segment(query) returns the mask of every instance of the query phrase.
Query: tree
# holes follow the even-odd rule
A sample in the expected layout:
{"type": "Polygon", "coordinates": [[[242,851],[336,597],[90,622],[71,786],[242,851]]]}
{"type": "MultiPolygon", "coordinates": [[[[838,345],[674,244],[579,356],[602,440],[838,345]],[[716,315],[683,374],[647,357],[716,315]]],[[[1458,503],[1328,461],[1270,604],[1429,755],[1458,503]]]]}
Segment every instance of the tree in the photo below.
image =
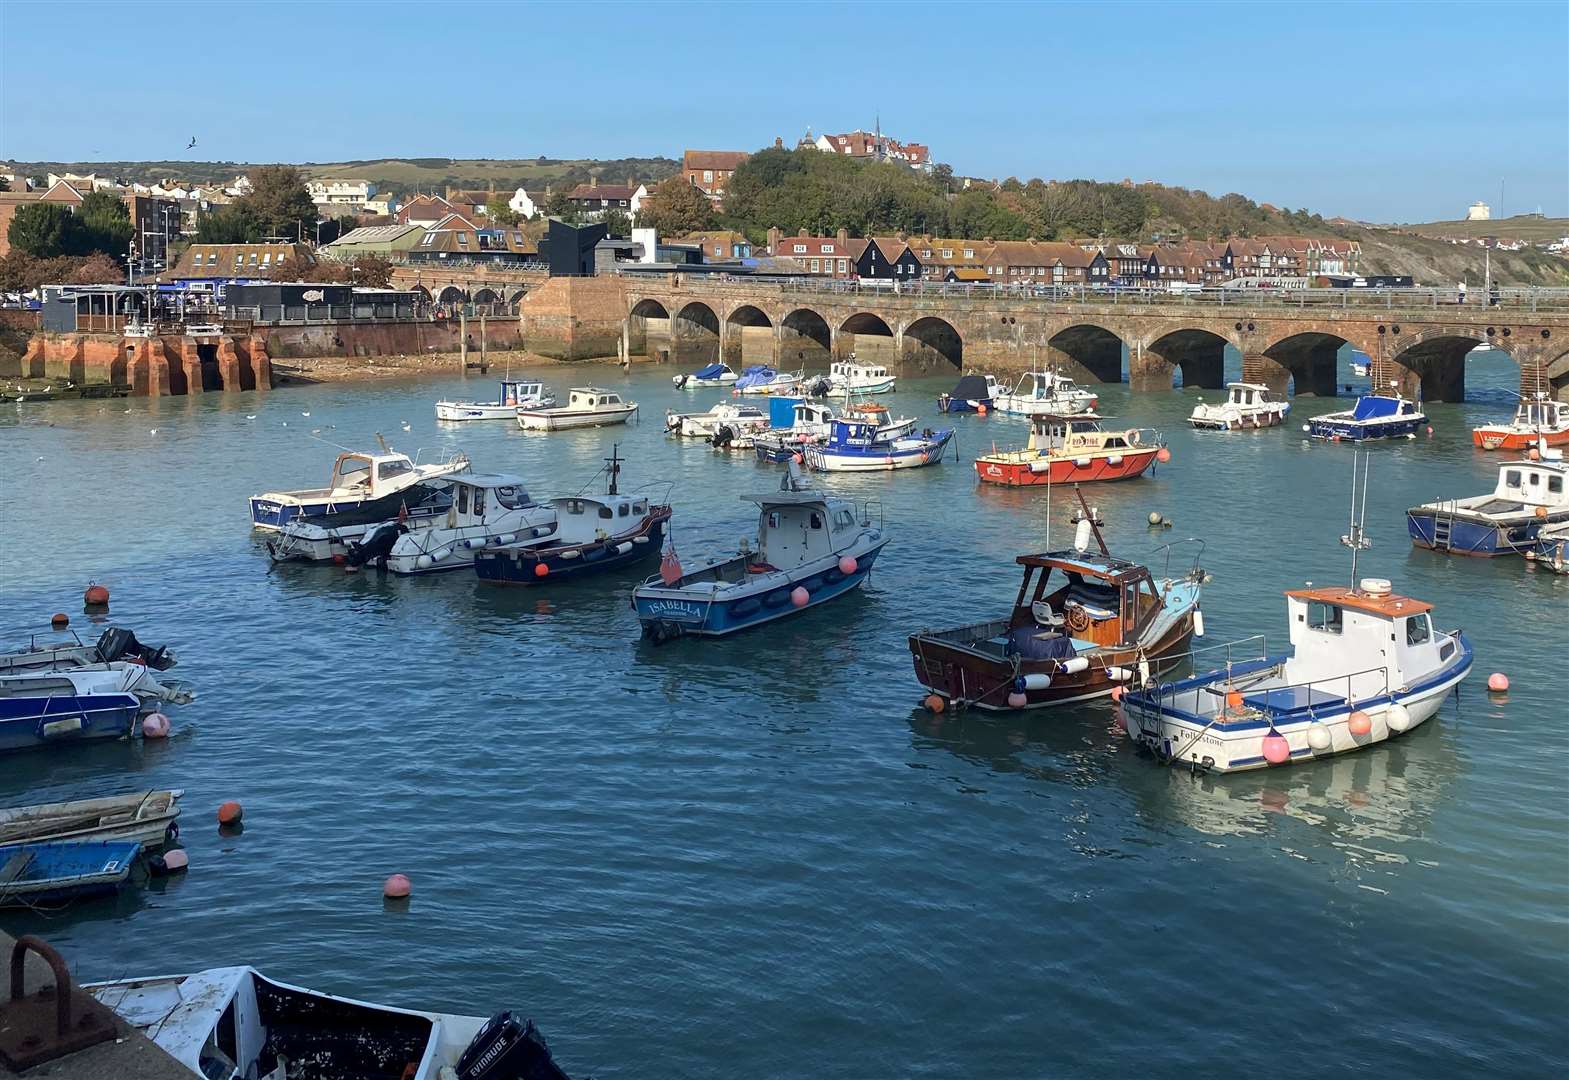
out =
{"type": "Polygon", "coordinates": [[[493,195],[486,204],[485,215],[487,219],[501,226],[509,226],[518,224],[523,220],[521,215],[510,207],[507,202],[498,195],[493,195]]]}
{"type": "Polygon", "coordinates": [[[11,247],[39,258],[47,258],[59,255],[66,251],[71,240],[72,212],[63,204],[39,201],[25,204],[18,208],[8,228],[7,236],[11,247]]]}
{"type": "Polygon", "coordinates": [[[607,228],[609,237],[629,237],[632,224],[631,219],[627,214],[616,208],[609,208],[605,213],[602,219],[607,228]]]}
{"type": "Polygon", "coordinates": [[[36,284],[34,278],[36,258],[22,250],[14,247],[0,258],[0,291],[5,293],[30,291],[36,284]]]}
{"type": "Polygon", "coordinates": [[[259,225],[264,237],[302,238],[313,234],[318,215],[318,210],[307,189],[302,175],[296,167],[279,165],[261,167],[250,172],[251,191],[236,201],[236,205],[243,205],[259,225]]]}
{"type": "Polygon", "coordinates": [[[75,215],[77,227],[71,245],[73,254],[103,253],[118,257],[125,253],[134,233],[134,227],[124,200],[111,192],[94,191],[85,196],[75,215]]]}
{"type": "Polygon", "coordinates": [[[255,242],[264,238],[265,232],[261,223],[242,198],[226,206],[222,206],[202,217],[198,223],[197,238],[199,242],[207,244],[222,244],[255,242]]]}
{"type": "Polygon", "coordinates": [[[292,255],[274,264],[267,274],[268,280],[278,282],[331,282],[336,279],[337,271],[336,265],[327,261],[316,263],[292,255]]]}
{"type": "Polygon", "coordinates": [[[350,261],[347,265],[348,274],[346,278],[339,278],[357,286],[367,288],[385,288],[390,287],[393,267],[387,258],[377,255],[362,255],[350,261]]]}
{"type": "Polygon", "coordinates": [[[712,227],[715,219],[713,207],[707,196],[699,188],[677,175],[661,182],[648,199],[644,201],[638,213],[638,224],[644,227],[653,227],[661,236],[675,236],[712,227]]]}
{"type": "Polygon", "coordinates": [[[92,284],[112,284],[123,283],[127,274],[118,261],[106,253],[98,252],[78,260],[72,260],[76,263],[69,277],[70,283],[83,285],[92,284]]]}

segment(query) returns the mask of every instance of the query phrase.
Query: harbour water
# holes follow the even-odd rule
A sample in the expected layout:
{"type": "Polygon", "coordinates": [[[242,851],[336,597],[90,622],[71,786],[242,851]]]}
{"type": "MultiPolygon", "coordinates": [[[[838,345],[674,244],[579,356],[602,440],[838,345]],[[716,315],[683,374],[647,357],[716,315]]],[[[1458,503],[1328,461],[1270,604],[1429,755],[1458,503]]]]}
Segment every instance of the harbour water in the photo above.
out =
{"type": "MultiPolygon", "coordinates": [[[[468,572],[408,580],[308,566],[271,567],[247,525],[248,494],[321,483],[338,444],[468,452],[480,469],[521,473],[536,498],[578,490],[619,442],[625,487],[672,481],[673,535],[683,559],[736,548],[757,513],[739,494],[776,487],[778,468],[662,435],[665,408],[704,408],[722,394],[673,392],[667,367],[541,371],[556,389],[591,379],[641,402],[637,426],[539,435],[502,423],[437,425],[430,404],[448,394],[491,397],[493,379],[476,377],[15,408],[0,412],[7,475],[0,510],[0,592],[9,639],[79,605],[88,578],[111,585],[114,621],[176,648],[200,699],[175,713],[175,737],[0,759],[0,795],[7,806],[166,785],[185,789],[188,875],[62,911],[8,913],[6,930],[44,934],[90,979],[249,963],[288,981],[384,1002],[471,1013],[513,1006],[536,1019],[569,1073],[601,1077],[1089,1077],[1134,1071],[1154,1077],[1290,1075],[1549,1076],[1567,1060],[1569,859],[1563,707],[1569,639],[1569,582],[1509,560],[1460,560],[1410,548],[1402,510],[1418,501],[1491,489],[1498,457],[1470,447],[1470,426],[1509,414],[1513,365],[1473,361],[1470,403],[1429,407],[1435,435],[1374,448],[1364,572],[1435,603],[1438,626],[1464,628],[1476,644],[1477,672],[1435,720],[1399,740],[1321,764],[1198,780],[1139,755],[1115,729],[1109,702],[1021,717],[924,712],[904,639],[909,631],[1001,615],[1017,587],[1015,554],[1071,539],[1069,495],[979,487],[969,458],[1025,439],[1022,420],[957,417],[959,465],[823,481],[837,490],[881,497],[892,540],[865,591],[770,628],[719,641],[643,644],[626,596],[637,575],[517,589],[482,587],[468,572]],[[246,806],[244,833],[219,837],[212,812],[231,797],[246,806]],[[383,908],[380,882],[406,872],[416,891],[407,909],[383,908]],[[1506,697],[1483,688],[1495,669],[1514,681],[1506,697]]],[[[1101,413],[1165,431],[1175,458],[1142,480],[1087,489],[1115,553],[1135,558],[1172,538],[1205,538],[1207,641],[1263,634],[1285,643],[1283,588],[1348,579],[1344,532],[1352,448],[1304,443],[1300,421],[1339,404],[1299,397],[1286,427],[1254,433],[1194,433],[1183,421],[1202,390],[1144,394],[1103,387],[1101,413]],[[1146,528],[1152,509],[1175,519],[1168,533],[1146,528]]],[[[931,422],[951,376],[903,380],[888,405],[931,422]]]]}

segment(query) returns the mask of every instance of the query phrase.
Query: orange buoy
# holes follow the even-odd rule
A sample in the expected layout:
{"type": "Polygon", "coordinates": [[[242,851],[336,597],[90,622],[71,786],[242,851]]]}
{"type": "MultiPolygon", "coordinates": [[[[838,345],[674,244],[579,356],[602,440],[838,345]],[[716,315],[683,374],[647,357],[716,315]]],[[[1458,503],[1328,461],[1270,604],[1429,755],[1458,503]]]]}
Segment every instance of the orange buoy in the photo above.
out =
{"type": "Polygon", "coordinates": [[[1239,691],[1227,691],[1226,698],[1226,709],[1229,711],[1240,711],[1243,706],[1243,696],[1239,691]]]}
{"type": "Polygon", "coordinates": [[[1490,675],[1487,682],[1488,690],[1494,692],[1504,692],[1508,690],[1510,683],[1508,677],[1504,674],[1500,672],[1495,672],[1490,675]]]}
{"type": "Polygon", "coordinates": [[[976,408],[977,415],[984,416],[988,414],[988,406],[984,404],[978,404],[976,408]]]}
{"type": "Polygon", "coordinates": [[[230,825],[237,824],[243,819],[243,808],[239,802],[231,800],[223,803],[219,808],[217,814],[217,820],[222,825],[230,825]]]}
{"type": "Polygon", "coordinates": [[[390,876],[384,882],[383,894],[386,899],[404,899],[410,896],[412,888],[410,879],[399,872],[390,876]]]}
{"type": "Polygon", "coordinates": [[[1120,684],[1112,688],[1110,696],[1113,702],[1120,702],[1123,695],[1123,688],[1120,684]]]}
{"type": "Polygon", "coordinates": [[[533,572],[536,577],[542,578],[548,575],[549,571],[549,567],[542,561],[535,564],[533,572]]]}
{"type": "Polygon", "coordinates": [[[69,619],[68,615],[62,612],[57,612],[51,616],[51,626],[55,628],[63,628],[69,626],[69,619]]]}
{"type": "Polygon", "coordinates": [[[107,587],[91,582],[84,592],[84,603],[91,606],[103,606],[109,604],[110,594],[107,587]]]}
{"type": "Polygon", "coordinates": [[[1358,710],[1351,713],[1348,719],[1348,730],[1351,735],[1358,737],[1368,735],[1372,728],[1372,721],[1370,715],[1364,711],[1358,710]]]}
{"type": "Polygon", "coordinates": [[[1548,509],[1544,506],[1538,506],[1535,510],[1535,516],[1539,518],[1546,518],[1548,515],[1548,509]]]}
{"type": "Polygon", "coordinates": [[[946,707],[946,703],[943,697],[934,693],[927,696],[923,702],[927,710],[935,714],[941,714],[946,707]]]}
{"type": "Polygon", "coordinates": [[[1167,447],[1162,447],[1157,451],[1156,460],[1161,463],[1168,463],[1172,458],[1171,452],[1167,447]]]}

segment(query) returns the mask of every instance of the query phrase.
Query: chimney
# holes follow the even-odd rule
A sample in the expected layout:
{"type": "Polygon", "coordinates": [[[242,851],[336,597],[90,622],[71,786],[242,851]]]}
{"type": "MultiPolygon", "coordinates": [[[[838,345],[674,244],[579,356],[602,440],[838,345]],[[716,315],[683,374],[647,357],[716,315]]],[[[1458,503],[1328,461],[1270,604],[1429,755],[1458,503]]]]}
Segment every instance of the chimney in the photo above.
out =
{"type": "Polygon", "coordinates": [[[770,253],[778,256],[781,237],[781,231],[776,227],[772,227],[768,230],[767,237],[767,242],[770,253]]]}
{"type": "Polygon", "coordinates": [[[847,245],[848,239],[848,231],[844,228],[840,228],[837,233],[837,240],[839,245],[843,246],[847,245]]]}

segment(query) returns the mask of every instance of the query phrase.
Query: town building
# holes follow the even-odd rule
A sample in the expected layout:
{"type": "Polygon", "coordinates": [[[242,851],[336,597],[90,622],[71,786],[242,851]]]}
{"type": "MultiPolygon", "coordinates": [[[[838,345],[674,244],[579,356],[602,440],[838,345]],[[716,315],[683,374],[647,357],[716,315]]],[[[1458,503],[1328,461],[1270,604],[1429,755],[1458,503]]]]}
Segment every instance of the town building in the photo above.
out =
{"type": "Polygon", "coordinates": [[[864,239],[848,239],[846,249],[850,256],[855,277],[866,280],[918,281],[922,278],[923,268],[919,259],[905,240],[891,237],[876,237],[864,239]]]}
{"type": "Polygon", "coordinates": [[[225,290],[222,310],[227,319],[247,319],[259,325],[348,320],[365,321],[409,320],[415,317],[425,297],[421,292],[356,287],[338,284],[268,282],[244,285],[232,285],[225,290]]]}
{"type": "Polygon", "coordinates": [[[316,260],[310,245],[302,243],[270,241],[258,243],[224,244],[194,244],[181,254],[175,265],[164,275],[185,290],[208,292],[221,299],[228,285],[264,283],[271,280],[271,273],[280,265],[287,263],[303,268],[314,267],[316,260]]]}
{"type": "Polygon", "coordinates": [[[1476,201],[1468,207],[1465,216],[1466,221],[1484,221],[1491,220],[1491,207],[1483,201],[1476,201]]]}
{"type": "Polygon", "coordinates": [[[509,200],[507,206],[526,220],[530,220],[544,212],[544,203],[549,190],[530,192],[519,186],[509,200]]]}
{"type": "Polygon", "coordinates": [[[450,188],[446,191],[446,198],[456,211],[472,218],[484,217],[488,212],[487,208],[491,200],[498,197],[496,192],[485,190],[470,190],[450,188]]]}
{"type": "Polygon", "coordinates": [[[809,133],[803,143],[815,146],[819,150],[864,160],[897,163],[929,172],[933,165],[929,146],[918,143],[903,143],[878,131],[868,132],[858,129],[849,133],[820,135],[812,138],[809,133]]]}
{"type": "Polygon", "coordinates": [[[401,204],[401,198],[392,192],[378,192],[368,197],[363,210],[368,214],[379,216],[394,216],[401,204]]]}
{"type": "Polygon", "coordinates": [[[328,216],[337,216],[336,211],[364,212],[369,199],[376,191],[376,186],[369,181],[350,179],[318,179],[308,181],[306,185],[314,203],[328,216]]]}
{"type": "Polygon", "coordinates": [[[28,190],[0,192],[0,256],[10,251],[9,228],[17,210],[28,204],[38,202],[53,202],[67,206],[74,213],[84,199],[82,192],[66,181],[58,179],[46,191],[28,190]]]}
{"type": "Polygon", "coordinates": [[[405,258],[409,264],[478,265],[515,267],[537,264],[542,261],[538,242],[532,238],[519,226],[488,225],[480,227],[460,214],[455,213],[423,232],[416,243],[406,249],[405,258]]]}
{"type": "Polygon", "coordinates": [[[394,215],[398,224],[418,224],[430,226],[456,211],[456,207],[444,197],[432,194],[416,194],[413,198],[406,201],[398,208],[394,215]]]}
{"type": "Polygon", "coordinates": [[[637,189],[630,179],[625,185],[601,184],[596,177],[592,182],[577,185],[567,195],[568,202],[580,212],[589,217],[603,217],[607,211],[614,209],[631,214],[631,200],[637,189]]]}
{"type": "Polygon", "coordinates": [[[683,154],[682,177],[704,192],[716,206],[721,205],[724,191],[736,168],[749,157],[749,153],[738,151],[712,151],[687,149],[683,154]]]}
{"type": "Polygon", "coordinates": [[[1109,264],[1100,250],[1087,250],[1077,245],[1063,242],[1045,243],[1028,241],[998,241],[992,245],[986,257],[986,269],[994,284],[1019,285],[1077,285],[1104,286],[1110,281],[1109,264]]]}
{"type": "Polygon", "coordinates": [[[133,240],[138,266],[144,270],[161,270],[167,267],[169,247],[182,235],[183,215],[179,201],[167,198],[127,193],[123,196],[133,228],[133,240]]]}
{"type": "Polygon", "coordinates": [[[411,248],[416,247],[427,231],[419,224],[390,224],[356,228],[344,234],[334,241],[318,249],[317,256],[343,262],[347,262],[362,256],[376,256],[400,262],[411,248]]]}
{"type": "Polygon", "coordinates": [[[698,246],[705,258],[723,261],[745,259],[751,257],[751,246],[744,235],[738,232],[729,230],[714,230],[688,233],[670,242],[677,244],[698,246]]]}
{"type": "Polygon", "coordinates": [[[84,194],[97,190],[119,190],[124,187],[113,178],[97,174],[47,173],[46,178],[46,188],[52,188],[60,184],[65,184],[84,194]]]}
{"type": "Polygon", "coordinates": [[[636,217],[642,206],[650,197],[651,193],[645,184],[640,183],[629,200],[628,215],[635,221],[636,217]]]}
{"type": "Polygon", "coordinates": [[[800,236],[785,237],[775,228],[769,230],[769,253],[776,257],[789,257],[801,266],[803,274],[845,280],[854,279],[856,272],[849,251],[849,238],[846,230],[840,230],[834,237],[800,236]]]}
{"type": "Polygon", "coordinates": [[[986,256],[991,246],[990,242],[961,239],[918,236],[909,238],[908,243],[922,265],[925,279],[944,282],[951,271],[978,271],[985,277],[986,256]]]}

